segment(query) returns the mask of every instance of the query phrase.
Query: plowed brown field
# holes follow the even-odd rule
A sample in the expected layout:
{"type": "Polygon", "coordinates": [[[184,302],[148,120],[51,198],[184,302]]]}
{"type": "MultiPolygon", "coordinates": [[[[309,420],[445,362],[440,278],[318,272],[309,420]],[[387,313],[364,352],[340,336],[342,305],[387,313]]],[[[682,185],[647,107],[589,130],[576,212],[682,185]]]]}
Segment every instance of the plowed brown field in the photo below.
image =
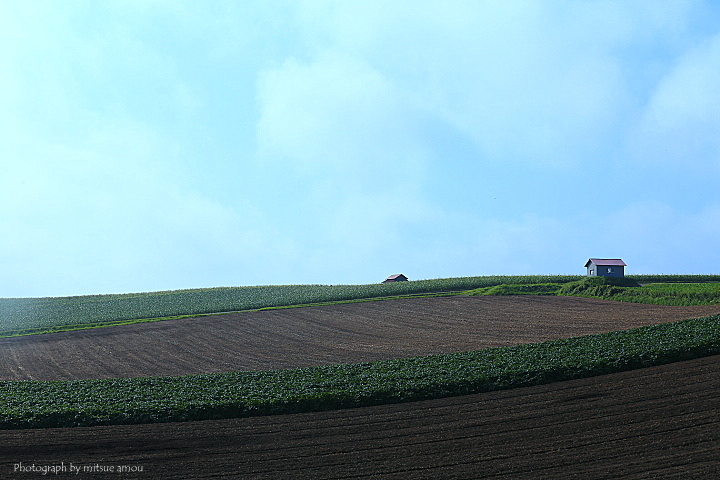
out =
{"type": "MultiPolygon", "coordinates": [[[[43,473],[16,470],[15,465],[43,467],[66,462],[60,476],[83,478],[203,479],[208,478],[385,478],[642,479],[720,479],[720,355],[657,367],[540,386],[421,402],[316,413],[201,422],[89,428],[0,431],[0,478],[41,478],[43,473]],[[121,466],[143,470],[133,474],[92,472],[121,466]],[[70,472],[70,463],[82,469],[79,475],[70,472]]],[[[174,374],[187,366],[191,372],[284,367],[365,360],[470,349],[595,333],[718,313],[720,307],[658,307],[568,298],[538,297],[454,298],[389,301],[249,313],[3,340],[1,344],[3,378],[79,378],[138,374],[174,374]],[[30,360],[48,364],[36,369],[30,360]],[[134,343],[152,351],[143,353],[134,343]],[[211,367],[218,358],[225,363],[211,367]]]]}
{"type": "Polygon", "coordinates": [[[413,479],[694,479],[720,479],[720,416],[718,412],[720,392],[720,356],[627,372],[546,385],[438,400],[328,412],[215,421],[129,426],[12,431],[0,431],[0,478],[41,478],[41,473],[13,474],[14,463],[39,466],[63,463],[90,467],[126,465],[144,470],[134,475],[85,473],[72,478],[208,479],[325,479],[338,478],[413,479]]]}
{"type": "Polygon", "coordinates": [[[509,296],[505,297],[450,297],[392,300],[238,313],[14,338],[0,339],[0,380],[48,380],[177,375],[242,370],[260,370],[367,361],[469,350],[605,332],[720,313],[720,306],[675,307],[634,304],[570,297],[509,296]]]}

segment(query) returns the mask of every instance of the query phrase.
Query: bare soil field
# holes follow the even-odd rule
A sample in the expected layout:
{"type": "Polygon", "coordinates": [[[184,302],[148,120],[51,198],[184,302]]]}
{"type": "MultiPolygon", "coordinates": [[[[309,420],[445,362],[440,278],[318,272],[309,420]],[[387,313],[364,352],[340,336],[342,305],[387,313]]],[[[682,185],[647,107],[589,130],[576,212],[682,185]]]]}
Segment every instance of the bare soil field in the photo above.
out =
{"type": "Polygon", "coordinates": [[[248,312],[12,338],[0,339],[0,380],[52,380],[177,375],[231,371],[278,369],[377,360],[470,350],[599,333],[720,313],[720,306],[673,307],[625,303],[572,297],[508,296],[504,297],[448,297],[393,300],[248,312]]]}
{"type": "MultiPolygon", "coordinates": [[[[410,403],[324,412],[215,421],[66,429],[0,430],[0,479],[53,477],[147,479],[308,479],[353,478],[398,479],[502,478],[523,479],[720,479],[720,355],[668,365],[526,388],[410,403]],[[60,464],[66,469],[44,474],[41,469],[60,464]],[[123,466],[131,473],[117,473],[123,466]]],[[[282,368],[380,359],[467,350],[591,334],[719,313],[720,307],[662,307],[566,297],[453,297],[384,301],[242,313],[0,340],[0,379],[70,379],[282,368]]]]}
{"type": "Polygon", "coordinates": [[[327,412],[214,421],[129,426],[10,431],[0,431],[0,479],[45,478],[41,473],[16,473],[15,464],[42,466],[65,464],[67,471],[58,476],[75,478],[202,479],[338,479],[361,478],[386,479],[720,479],[720,416],[717,411],[720,394],[720,355],[639,370],[545,385],[437,400],[327,412]],[[123,466],[141,470],[130,474],[92,471],[123,466]],[[70,473],[70,464],[90,472],[70,473]]]}

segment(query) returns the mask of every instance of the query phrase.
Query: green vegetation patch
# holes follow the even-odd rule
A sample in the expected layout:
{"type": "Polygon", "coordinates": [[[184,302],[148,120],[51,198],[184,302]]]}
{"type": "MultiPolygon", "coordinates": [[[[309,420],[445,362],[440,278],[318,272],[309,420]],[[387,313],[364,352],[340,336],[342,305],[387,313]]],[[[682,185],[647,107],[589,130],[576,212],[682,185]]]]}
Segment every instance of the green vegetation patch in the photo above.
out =
{"type": "Polygon", "coordinates": [[[385,299],[464,294],[471,295],[568,295],[593,297],[621,301],[670,305],[720,304],[720,275],[640,275],[617,279],[602,277],[562,276],[498,276],[466,277],[364,285],[312,285],[229,287],[129,294],[39,298],[0,298],[0,338],[5,337],[55,332],[231,312],[385,299]]]}
{"type": "Polygon", "coordinates": [[[709,305],[720,304],[720,283],[693,283],[689,284],[675,283],[664,283],[660,284],[648,284],[638,288],[630,288],[624,289],[610,297],[611,300],[639,303],[671,305],[681,305],[685,306],[694,305],[709,305]]]}
{"type": "Polygon", "coordinates": [[[720,304],[720,282],[694,283],[653,283],[641,285],[637,281],[637,277],[627,278],[590,277],[579,281],[570,282],[562,286],[559,291],[558,295],[568,295],[601,298],[609,300],[637,303],[684,306],[720,304]]]}
{"type": "Polygon", "coordinates": [[[475,289],[463,293],[468,296],[491,295],[556,295],[564,284],[558,283],[533,283],[531,284],[502,284],[494,286],[475,289]]]}
{"type": "Polygon", "coordinates": [[[720,304],[720,275],[640,275],[629,277],[576,277],[570,280],[535,283],[512,282],[485,286],[465,291],[464,295],[562,295],[588,297],[627,302],[680,306],[720,304]]]}
{"type": "Polygon", "coordinates": [[[277,286],[227,287],[128,294],[37,298],[0,298],[0,337],[51,332],[108,325],[177,317],[282,307],[424,294],[457,293],[471,289],[502,284],[515,284],[549,282],[567,282],[581,278],[576,276],[485,276],[438,279],[363,285],[299,285],[277,286]]]}
{"type": "Polygon", "coordinates": [[[720,282],[720,275],[675,275],[655,274],[653,275],[632,275],[631,278],[641,284],[650,283],[695,283],[720,282]]]}
{"type": "Polygon", "coordinates": [[[262,372],[242,372],[172,377],[128,378],[96,380],[43,382],[36,381],[0,382],[0,428],[39,428],[186,421],[316,411],[437,398],[533,385],[616,372],[720,353],[720,315],[597,335],[469,352],[429,356],[388,361],[262,372]]]}
{"type": "Polygon", "coordinates": [[[605,277],[599,276],[597,277],[587,277],[577,281],[566,283],[559,289],[558,294],[561,295],[584,296],[606,298],[623,292],[623,289],[627,287],[638,287],[641,285],[631,278],[625,277],[618,278],[616,277],[605,277]]]}

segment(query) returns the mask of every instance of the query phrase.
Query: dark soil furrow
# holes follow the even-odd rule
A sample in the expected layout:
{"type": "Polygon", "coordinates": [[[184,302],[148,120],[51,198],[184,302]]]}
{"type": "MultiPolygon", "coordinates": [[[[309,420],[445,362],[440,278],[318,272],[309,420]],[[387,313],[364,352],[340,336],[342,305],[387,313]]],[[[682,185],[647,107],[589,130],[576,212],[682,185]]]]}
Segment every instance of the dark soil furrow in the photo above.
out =
{"type": "Polygon", "coordinates": [[[717,402],[720,356],[640,370],[520,389],[421,402],[320,413],[190,423],[0,432],[0,473],[9,471],[12,462],[67,461],[143,464],[149,473],[144,478],[259,478],[687,478],[714,478],[713,461],[720,453],[717,402]],[[663,386],[671,380],[688,397],[678,409],[673,406],[674,393],[663,386]],[[552,399],[565,395],[571,390],[577,395],[553,410],[552,399]],[[598,395],[608,401],[585,408],[586,397],[598,395]],[[657,379],[645,388],[635,388],[635,379],[657,379]],[[691,397],[693,390],[699,394],[694,402],[691,397]],[[674,477],[680,471],[691,476],[674,477]]]}
{"type": "Polygon", "coordinates": [[[470,350],[604,332],[718,313],[720,306],[672,307],[619,303],[585,298],[529,297],[454,297],[395,300],[251,312],[4,339],[0,339],[0,379],[16,380],[29,379],[46,380],[175,375],[241,370],[261,370],[377,360],[470,350]]]}
{"type": "MultiPolygon", "coordinates": [[[[13,465],[60,463],[144,466],[136,476],[81,474],[72,478],[314,479],[333,478],[416,479],[459,478],[568,479],[675,478],[720,479],[717,460],[720,456],[720,355],[655,367],[545,385],[419,402],[314,413],[199,422],[60,429],[0,431],[0,478],[41,478],[43,474],[15,474],[13,465]]],[[[719,307],[663,307],[622,304],[585,299],[456,297],[375,302],[248,313],[0,340],[0,378],[87,378],[117,375],[191,373],[360,361],[463,350],[595,333],[718,313],[719,307]]]]}

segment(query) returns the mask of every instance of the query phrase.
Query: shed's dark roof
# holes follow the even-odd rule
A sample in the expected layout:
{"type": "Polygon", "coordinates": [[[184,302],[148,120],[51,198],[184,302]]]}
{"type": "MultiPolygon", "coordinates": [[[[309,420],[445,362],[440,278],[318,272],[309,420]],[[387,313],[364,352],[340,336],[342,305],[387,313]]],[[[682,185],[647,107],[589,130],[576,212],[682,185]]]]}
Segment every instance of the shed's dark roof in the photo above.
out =
{"type": "Polygon", "coordinates": [[[586,262],[585,267],[592,263],[599,266],[628,266],[623,260],[619,259],[605,259],[591,258],[586,262]]]}

